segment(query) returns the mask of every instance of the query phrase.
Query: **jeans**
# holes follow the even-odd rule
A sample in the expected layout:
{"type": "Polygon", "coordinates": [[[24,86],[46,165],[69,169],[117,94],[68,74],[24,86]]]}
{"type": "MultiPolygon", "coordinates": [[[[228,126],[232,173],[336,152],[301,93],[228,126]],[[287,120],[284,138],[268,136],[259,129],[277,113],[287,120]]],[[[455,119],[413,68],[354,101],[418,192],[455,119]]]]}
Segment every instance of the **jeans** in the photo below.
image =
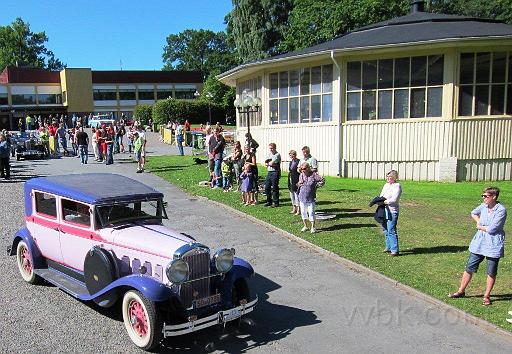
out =
{"type": "Polygon", "coordinates": [[[107,143],[106,163],[106,165],[113,164],[113,151],[114,145],[113,143],[109,143],[108,145],[107,143]]]}
{"type": "Polygon", "coordinates": [[[279,205],[279,175],[277,171],[269,171],[266,178],[265,183],[265,190],[267,201],[268,205],[269,204],[273,203],[275,205],[279,205]]]}
{"type": "Polygon", "coordinates": [[[9,157],[0,157],[0,171],[1,177],[6,178],[10,178],[10,164],[9,157]]]}
{"type": "Polygon", "coordinates": [[[216,179],[216,186],[218,187],[222,187],[222,177],[221,166],[222,160],[220,159],[216,159],[214,162],[214,171],[216,179]]]}
{"type": "Polygon", "coordinates": [[[398,238],[396,227],[399,214],[397,213],[391,213],[391,219],[386,221],[385,228],[383,224],[383,229],[385,237],[385,248],[393,253],[399,253],[398,238]]]}
{"type": "Polygon", "coordinates": [[[228,189],[230,186],[230,177],[228,176],[224,176],[223,179],[223,188],[228,189]]]}
{"type": "Polygon", "coordinates": [[[87,164],[88,160],[88,146],[86,145],[79,145],[79,151],[80,155],[81,163],[86,164],[87,164]]]}
{"type": "Polygon", "coordinates": [[[65,138],[58,138],[59,144],[56,145],[57,151],[58,153],[59,151],[59,145],[61,145],[63,149],[63,153],[66,154],[67,154],[67,139],[65,138]]]}
{"type": "Polygon", "coordinates": [[[183,137],[178,135],[177,139],[177,143],[179,151],[179,155],[183,156],[184,155],[183,146],[183,137]]]}

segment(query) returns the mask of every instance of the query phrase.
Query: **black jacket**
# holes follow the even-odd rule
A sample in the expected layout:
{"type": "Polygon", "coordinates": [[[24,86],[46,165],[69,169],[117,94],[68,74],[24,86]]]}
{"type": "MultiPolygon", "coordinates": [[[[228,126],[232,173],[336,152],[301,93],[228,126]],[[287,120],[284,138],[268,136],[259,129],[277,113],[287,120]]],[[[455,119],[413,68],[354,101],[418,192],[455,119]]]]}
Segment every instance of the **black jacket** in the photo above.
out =
{"type": "Polygon", "coordinates": [[[379,196],[373,199],[369,204],[370,207],[376,204],[378,205],[378,206],[375,213],[374,218],[379,224],[384,225],[386,224],[387,220],[391,220],[391,213],[388,206],[383,202],[387,199],[386,198],[379,196]]]}

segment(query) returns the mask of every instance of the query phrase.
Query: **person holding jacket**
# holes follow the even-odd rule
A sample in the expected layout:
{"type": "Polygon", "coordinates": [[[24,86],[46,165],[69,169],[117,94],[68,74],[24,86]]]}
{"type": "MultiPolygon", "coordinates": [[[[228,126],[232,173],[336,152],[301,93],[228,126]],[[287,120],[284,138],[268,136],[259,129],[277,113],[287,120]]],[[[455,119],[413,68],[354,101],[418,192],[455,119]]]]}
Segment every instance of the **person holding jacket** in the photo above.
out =
{"type": "Polygon", "coordinates": [[[447,294],[449,298],[460,298],[465,296],[465,290],[472,278],[473,273],[477,272],[480,263],[486,258],[487,260],[487,281],[482,304],[485,306],[491,305],[491,292],[496,280],[498,265],[499,261],[504,255],[504,243],[505,237],[504,226],[506,221],[507,213],[505,208],[498,200],[500,190],[496,187],[489,187],[484,189],[482,194],[483,202],[471,212],[471,216],[476,223],[476,232],[470,244],[469,249],[470,254],[460,284],[459,289],[454,293],[447,294]]]}
{"type": "Polygon", "coordinates": [[[391,214],[391,218],[387,220],[382,226],[385,237],[385,247],[384,252],[389,253],[390,256],[399,256],[399,249],[397,227],[396,229],[399,213],[399,201],[402,191],[400,184],[397,182],[398,174],[396,170],[391,170],[386,175],[386,179],[387,183],[383,186],[380,196],[386,198],[384,202],[388,207],[391,214]]]}

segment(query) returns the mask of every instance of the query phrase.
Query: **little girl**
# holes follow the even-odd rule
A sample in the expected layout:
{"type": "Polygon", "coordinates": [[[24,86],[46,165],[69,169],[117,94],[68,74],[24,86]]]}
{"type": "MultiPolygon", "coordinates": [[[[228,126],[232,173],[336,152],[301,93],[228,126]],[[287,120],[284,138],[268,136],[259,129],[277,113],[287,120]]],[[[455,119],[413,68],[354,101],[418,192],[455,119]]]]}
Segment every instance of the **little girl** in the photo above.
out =
{"type": "Polygon", "coordinates": [[[253,174],[251,171],[252,167],[251,165],[246,163],[243,168],[244,168],[243,172],[240,174],[241,184],[242,200],[243,202],[246,206],[251,205],[255,205],[252,202],[250,194],[253,174]]]}
{"type": "Polygon", "coordinates": [[[301,230],[303,232],[308,230],[307,221],[308,217],[311,224],[310,233],[316,233],[315,224],[316,221],[315,216],[315,208],[316,188],[324,185],[324,178],[316,173],[311,171],[310,165],[306,162],[301,165],[301,172],[299,179],[298,185],[300,188],[298,197],[304,226],[301,230]]]}

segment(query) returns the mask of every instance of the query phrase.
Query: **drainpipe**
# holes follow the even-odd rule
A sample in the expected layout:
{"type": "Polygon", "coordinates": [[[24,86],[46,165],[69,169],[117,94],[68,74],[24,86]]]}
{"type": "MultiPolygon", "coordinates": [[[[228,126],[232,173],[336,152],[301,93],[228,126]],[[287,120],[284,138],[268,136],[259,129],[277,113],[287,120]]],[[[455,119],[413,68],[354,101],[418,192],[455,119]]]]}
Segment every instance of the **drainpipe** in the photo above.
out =
{"type": "MultiPolygon", "coordinates": [[[[336,166],[337,174],[340,178],[342,175],[342,163],[341,165],[342,153],[341,148],[342,144],[341,139],[342,139],[341,130],[342,125],[341,122],[342,113],[341,115],[341,104],[338,104],[339,122],[336,128],[336,150],[338,154],[336,161],[336,166]]],[[[339,76],[338,82],[341,83],[341,73],[341,69],[337,62],[334,58],[334,52],[335,51],[331,50],[330,57],[332,61],[338,70],[339,76]]],[[[338,85],[339,92],[338,97],[339,102],[341,103],[341,85],[342,84],[338,85]]]]}

